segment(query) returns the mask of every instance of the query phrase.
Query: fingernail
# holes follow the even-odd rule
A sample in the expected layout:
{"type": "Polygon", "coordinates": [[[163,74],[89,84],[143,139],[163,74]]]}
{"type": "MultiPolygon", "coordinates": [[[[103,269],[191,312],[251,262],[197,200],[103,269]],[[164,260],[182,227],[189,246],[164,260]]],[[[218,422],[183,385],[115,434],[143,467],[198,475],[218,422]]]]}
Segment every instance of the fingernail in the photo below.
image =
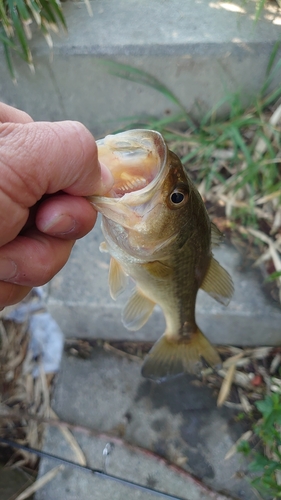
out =
{"type": "Polygon", "coordinates": [[[106,193],[112,188],[114,181],[114,179],[111,172],[106,165],[100,162],[101,174],[101,178],[99,191],[95,194],[101,195],[106,193]]]}
{"type": "Polygon", "coordinates": [[[59,215],[51,220],[42,225],[41,226],[40,230],[43,232],[54,235],[60,235],[67,234],[75,230],[76,225],[76,221],[75,220],[72,216],[68,215],[64,214],[66,215],[59,215]]]}
{"type": "Polygon", "coordinates": [[[0,261],[0,280],[3,281],[11,279],[16,276],[17,272],[17,266],[13,260],[5,258],[1,258],[0,261]]]}

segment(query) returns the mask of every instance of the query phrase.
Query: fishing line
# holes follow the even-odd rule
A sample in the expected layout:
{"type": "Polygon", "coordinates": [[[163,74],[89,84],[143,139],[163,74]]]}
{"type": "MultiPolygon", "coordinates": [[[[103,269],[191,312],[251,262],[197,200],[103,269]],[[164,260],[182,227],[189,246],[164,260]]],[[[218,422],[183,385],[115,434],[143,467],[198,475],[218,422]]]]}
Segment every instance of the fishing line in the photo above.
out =
{"type": "Polygon", "coordinates": [[[136,489],[143,491],[148,492],[156,496],[165,498],[169,500],[188,500],[187,498],[183,499],[182,497],[175,496],[137,483],[133,481],[115,476],[104,471],[79,464],[67,459],[51,454],[47,452],[35,449],[31,447],[25,446],[13,441],[8,439],[0,438],[0,443],[37,455],[38,457],[50,459],[58,462],[62,464],[70,466],[74,468],[89,472],[95,475],[104,479],[108,479],[130,487],[136,489]]]}

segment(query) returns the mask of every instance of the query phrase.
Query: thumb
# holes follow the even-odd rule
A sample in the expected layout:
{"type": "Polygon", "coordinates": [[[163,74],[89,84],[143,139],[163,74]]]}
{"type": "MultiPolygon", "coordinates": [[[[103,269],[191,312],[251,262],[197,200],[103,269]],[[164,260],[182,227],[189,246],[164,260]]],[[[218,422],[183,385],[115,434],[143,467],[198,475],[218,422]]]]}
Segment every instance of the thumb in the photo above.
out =
{"type": "Polygon", "coordinates": [[[61,191],[78,196],[86,196],[94,194],[102,194],[110,189],[112,182],[111,174],[105,166],[99,164],[97,156],[97,147],[94,139],[90,132],[81,124],[77,122],[66,121],[54,123],[40,122],[18,123],[0,123],[0,211],[1,215],[0,226],[0,232],[3,236],[0,242],[2,245],[16,236],[24,225],[28,217],[30,207],[34,205],[45,194],[50,194],[61,191]]]}

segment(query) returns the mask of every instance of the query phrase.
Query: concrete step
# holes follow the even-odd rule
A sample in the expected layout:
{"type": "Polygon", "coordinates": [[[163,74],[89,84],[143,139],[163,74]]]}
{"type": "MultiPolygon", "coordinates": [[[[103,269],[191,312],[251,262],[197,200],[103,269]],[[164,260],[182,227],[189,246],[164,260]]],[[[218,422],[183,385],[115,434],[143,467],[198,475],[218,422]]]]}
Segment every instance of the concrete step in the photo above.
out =
{"type": "MultiPolygon", "coordinates": [[[[183,376],[161,384],[143,380],[140,376],[139,363],[104,351],[96,347],[88,361],[65,355],[54,395],[54,409],[60,418],[78,426],[84,426],[95,431],[92,435],[81,429],[75,430],[74,434],[86,457],[88,466],[104,470],[103,451],[107,443],[115,443],[106,463],[106,472],[145,485],[154,484],[154,488],[187,500],[211,500],[215,495],[191,477],[180,473],[144,450],[149,450],[181,466],[183,470],[198,477],[209,487],[241,500],[254,500],[256,497],[248,482],[237,473],[245,467],[244,459],[236,455],[224,461],[225,454],[244,431],[240,423],[235,420],[233,411],[226,408],[218,409],[211,389],[205,386],[194,385],[191,378],[183,376]],[[111,440],[107,433],[117,435],[116,439],[111,440]]],[[[81,497],[85,500],[115,500],[128,499],[153,500],[154,495],[144,492],[65,466],[64,470],[57,475],[52,481],[37,492],[35,500],[76,500],[81,497]]],[[[46,433],[44,450],[76,462],[77,457],[58,428],[50,427],[46,433]]],[[[54,461],[43,459],[40,465],[40,476],[58,464],[54,461]]],[[[223,494],[215,498],[226,500],[223,494]]]]}
{"type": "MultiPolygon", "coordinates": [[[[157,306],[152,316],[144,327],[136,332],[127,331],[121,321],[121,312],[130,293],[130,288],[115,302],[110,298],[107,280],[109,261],[109,254],[99,253],[99,245],[102,240],[102,236],[99,221],[93,231],[75,245],[69,261],[63,269],[48,285],[48,309],[59,324],[66,337],[97,338],[112,340],[140,340],[155,341],[164,332],[165,324],[162,311],[157,306]]],[[[216,302],[205,293],[199,290],[196,313],[199,326],[209,339],[215,344],[221,344],[246,346],[251,345],[279,345],[281,337],[281,309],[278,303],[270,300],[263,294],[259,273],[251,269],[246,272],[241,271],[241,256],[234,248],[223,245],[215,253],[216,258],[229,272],[233,279],[235,287],[235,294],[228,307],[224,307],[216,302]]]]}
{"type": "MultiPolygon", "coordinates": [[[[0,99],[25,110],[37,120],[55,120],[74,119],[82,121],[96,136],[120,126],[123,117],[147,115],[163,116],[166,111],[172,112],[179,109],[158,92],[143,85],[126,81],[108,74],[100,60],[104,58],[128,64],[146,71],[157,78],[176,94],[188,111],[195,116],[204,114],[228,94],[235,93],[239,94],[244,104],[249,103],[263,84],[270,55],[280,36],[281,15],[272,2],[267,5],[258,23],[254,23],[256,2],[224,2],[204,0],[196,2],[192,0],[171,0],[167,3],[160,0],[97,0],[90,2],[94,16],[89,18],[84,2],[63,2],[63,9],[69,29],[69,36],[54,36],[54,48],[51,55],[44,39],[35,34],[31,44],[37,71],[33,76],[27,65],[15,57],[19,85],[13,85],[5,63],[4,52],[0,50],[1,75],[0,80],[0,99]]],[[[275,85],[280,83],[280,73],[275,75],[275,85]]]]}

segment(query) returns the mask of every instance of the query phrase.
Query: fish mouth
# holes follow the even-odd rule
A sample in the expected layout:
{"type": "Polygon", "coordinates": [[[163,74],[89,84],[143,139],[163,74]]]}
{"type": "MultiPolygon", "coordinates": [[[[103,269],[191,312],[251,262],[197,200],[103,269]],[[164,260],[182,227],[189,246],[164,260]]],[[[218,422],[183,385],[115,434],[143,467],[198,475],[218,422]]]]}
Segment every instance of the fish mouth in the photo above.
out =
{"type": "Polygon", "coordinates": [[[91,197],[92,202],[97,205],[109,198],[112,202],[120,200],[125,201],[129,204],[136,198],[132,196],[137,192],[138,196],[138,203],[143,203],[148,193],[156,187],[163,175],[163,170],[166,163],[167,151],[167,146],[161,134],[152,130],[140,129],[136,129],[113,135],[109,135],[102,139],[97,141],[98,153],[99,160],[107,166],[111,172],[114,180],[114,184],[109,192],[102,196],[95,196],[91,197]]]}

